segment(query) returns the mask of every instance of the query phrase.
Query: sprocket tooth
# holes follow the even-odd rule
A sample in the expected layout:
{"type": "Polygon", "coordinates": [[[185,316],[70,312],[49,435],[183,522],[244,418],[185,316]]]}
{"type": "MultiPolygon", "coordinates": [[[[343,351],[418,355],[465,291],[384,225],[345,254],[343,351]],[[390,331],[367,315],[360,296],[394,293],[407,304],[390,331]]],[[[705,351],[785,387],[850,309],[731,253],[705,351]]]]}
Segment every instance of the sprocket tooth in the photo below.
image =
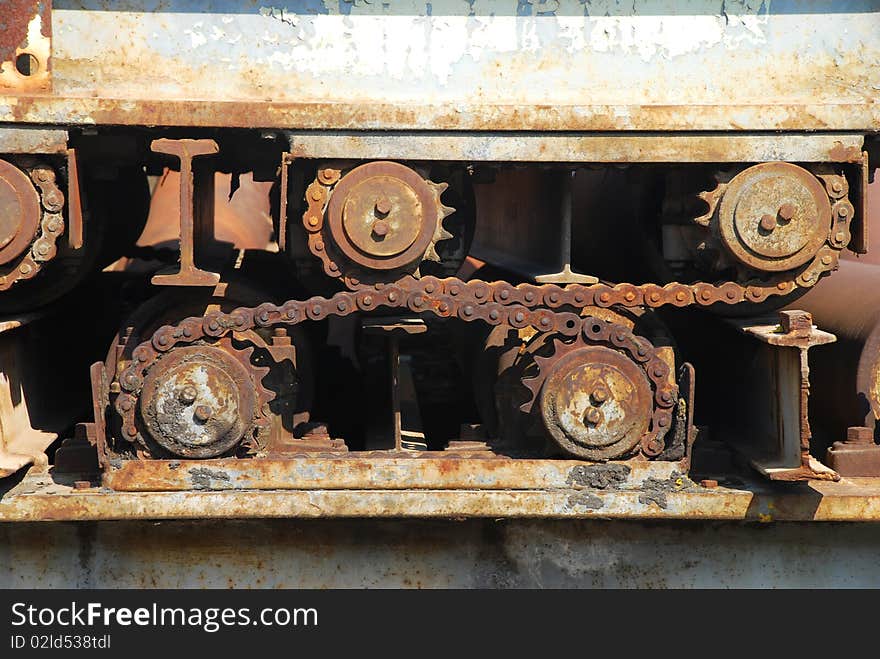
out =
{"type": "Polygon", "coordinates": [[[533,395],[533,396],[537,396],[542,386],[543,386],[544,378],[538,377],[527,379],[522,379],[521,382],[533,395]]]}
{"type": "Polygon", "coordinates": [[[429,185],[437,192],[438,196],[440,195],[448,189],[449,185],[447,182],[439,182],[428,181],[429,185]]]}
{"type": "Polygon", "coordinates": [[[441,260],[437,252],[433,243],[428,247],[423,258],[426,260],[434,261],[439,263],[441,260]]]}
{"type": "Polygon", "coordinates": [[[446,205],[440,205],[440,211],[444,219],[454,213],[456,209],[452,207],[444,206],[446,205]]]}
{"type": "Polygon", "coordinates": [[[447,240],[453,238],[453,234],[440,225],[437,231],[434,236],[435,243],[443,240],[447,240]]]}

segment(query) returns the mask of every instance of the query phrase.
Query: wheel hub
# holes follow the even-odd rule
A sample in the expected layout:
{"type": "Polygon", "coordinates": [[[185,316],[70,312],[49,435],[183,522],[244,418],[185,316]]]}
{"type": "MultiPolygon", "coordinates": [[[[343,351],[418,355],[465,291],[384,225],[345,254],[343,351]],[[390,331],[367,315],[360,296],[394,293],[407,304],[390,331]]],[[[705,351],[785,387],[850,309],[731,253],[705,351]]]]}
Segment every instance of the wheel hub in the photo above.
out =
{"type": "Polygon", "coordinates": [[[159,444],[172,453],[185,457],[216,457],[225,453],[237,445],[252,427],[256,395],[255,389],[244,366],[232,355],[220,348],[208,346],[192,346],[174,350],[151,370],[144,383],[144,392],[140,404],[141,417],[150,436],[159,444]]]}

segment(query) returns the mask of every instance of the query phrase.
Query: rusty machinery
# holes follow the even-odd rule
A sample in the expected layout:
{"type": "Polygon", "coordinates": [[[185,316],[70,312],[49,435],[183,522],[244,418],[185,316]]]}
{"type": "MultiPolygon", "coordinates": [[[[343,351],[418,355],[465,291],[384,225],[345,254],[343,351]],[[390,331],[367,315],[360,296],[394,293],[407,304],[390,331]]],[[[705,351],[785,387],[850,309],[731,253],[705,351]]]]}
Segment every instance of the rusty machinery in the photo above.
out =
{"type": "MultiPolygon", "coordinates": [[[[835,340],[802,312],[763,317],[793,302],[838,268],[842,251],[867,251],[866,189],[869,167],[863,130],[830,133],[829,124],[805,125],[790,134],[768,135],[791,126],[770,115],[736,138],[718,132],[717,123],[666,117],[676,131],[658,136],[656,124],[618,126],[618,117],[639,113],[580,112],[574,103],[539,112],[469,113],[440,102],[435,126],[417,112],[384,105],[373,115],[321,114],[299,100],[269,103],[271,130],[256,131],[250,103],[228,102],[203,121],[201,100],[161,99],[132,118],[97,92],[73,104],[88,117],[54,129],[36,100],[18,110],[27,126],[0,127],[0,309],[15,313],[43,307],[120,257],[157,256],[161,250],[134,245],[146,220],[147,176],[169,167],[180,170],[178,249],[163,269],[126,273],[134,294],[105,357],[90,369],[93,419],[80,425],[78,440],[97,456],[108,486],[137,490],[158,467],[167,488],[182,464],[281,465],[268,486],[288,483],[284,463],[307,456],[344,462],[353,456],[431,459],[433,454],[476,459],[571,459],[589,462],[672,463],[687,472],[695,439],[695,382],[714,367],[711,359],[694,368],[674,314],[701,310],[707,321],[741,337],[729,371],[755,400],[747,404],[767,423],[749,426],[759,445],[741,447],[762,473],[775,480],[838,479],[810,453],[808,349],[835,340]],[[272,181],[273,248],[258,254],[221,245],[214,234],[214,171],[272,181]],[[473,416],[449,412],[462,432],[436,440],[420,417],[441,387],[472,398],[473,416]],[[359,417],[349,428],[385,415],[392,441],[378,444],[338,436],[339,416],[359,417]],[[372,335],[388,350],[379,361],[362,349],[372,335]],[[351,378],[366,383],[349,398],[351,378]],[[601,131],[632,130],[610,138],[601,131]]],[[[52,8],[36,4],[34,41],[7,45],[0,69],[0,93],[57,102],[51,91],[76,73],[51,67],[52,32],[38,29],[52,8]]],[[[879,416],[875,335],[864,355],[859,383],[875,417],[879,416]]],[[[856,419],[847,441],[872,456],[873,417],[856,419]]],[[[59,449],[59,460],[75,451],[72,443],[59,449]]]]}
{"type": "MultiPolygon", "coordinates": [[[[232,268],[214,272],[196,266],[199,248],[212,240],[198,226],[199,189],[190,173],[194,155],[218,152],[214,142],[167,139],[153,145],[153,151],[173,154],[181,163],[181,264],[178,271],[153,277],[153,283],[179,289],[175,299],[157,297],[125,322],[106,360],[91,369],[96,423],[87,434],[96,443],[102,464],[113,472],[124,461],[227,459],[283,459],[306,454],[347,457],[349,447],[309,415],[316,371],[304,328],[327,319],[378,318],[369,327],[412,334],[412,327],[437,328],[436,321],[452,320],[484,329],[479,330],[482,428],[477,441],[450,441],[446,451],[494,455],[573,458],[591,461],[658,459],[688,465],[693,438],[694,368],[682,361],[657,311],[668,307],[735,308],[771,303],[777,306],[835,269],[840,250],[850,243],[854,212],[844,171],[815,173],[785,162],[745,167],[704,197],[709,210],[692,220],[703,233],[695,251],[726,252],[718,273],[732,269],[731,280],[663,284],[535,283],[425,274],[424,264],[438,261],[449,272],[460,270],[465,250],[443,251],[443,243],[454,236],[443,224],[455,211],[441,200],[446,187],[409,165],[396,162],[301,164],[284,153],[279,172],[283,192],[295,189],[292,172],[303,176],[301,222],[286,228],[287,210],[296,207],[296,197],[282,197],[279,241],[291,255],[303,247],[322,271],[325,285],[336,283],[336,292],[284,301],[263,292],[236,297],[231,280],[270,281],[278,271],[253,275],[241,254],[232,268]],[[273,405],[280,394],[285,406],[273,405]]],[[[790,454],[768,472],[782,479],[837,477],[807,455],[809,427],[799,427],[779,450],[790,454]]],[[[741,322],[743,329],[770,345],[805,349],[825,341],[777,327],[784,341],[741,322]]],[[[400,416],[400,364],[395,362],[392,379],[393,413],[400,416]]],[[[428,444],[399,441],[386,448],[390,455],[406,454],[405,446],[426,449],[428,444]]]]}
{"type": "MultiPolygon", "coordinates": [[[[559,207],[544,203],[544,212],[564,220],[556,227],[539,213],[505,229],[526,244],[531,232],[556,241],[561,272],[552,264],[524,267],[497,255],[488,262],[505,277],[489,281],[462,273],[471,240],[477,252],[492,253],[492,239],[510,239],[492,219],[480,229],[479,199],[505,171],[496,167],[491,176],[453,163],[442,166],[379,160],[314,162],[281,152],[275,174],[280,190],[275,224],[280,251],[269,266],[250,267],[255,256],[241,252],[212,263],[205,255],[213,243],[211,161],[222,151],[213,139],[161,138],[148,145],[154,159],[171,155],[180,167],[180,264],[153,275],[151,282],[176,292],[149,300],[126,319],[105,360],[92,368],[94,422],[86,432],[105,467],[120,461],[287,458],[310,453],[345,456],[352,447],[332,433],[332,425],[311,420],[318,368],[307,326],[332,318],[355,320],[364,331],[384,333],[392,350],[392,431],[397,439],[386,450],[427,449],[430,443],[400,438],[418,392],[406,384],[419,367],[401,358],[397,337],[425,331],[430,339],[446,321],[475,327],[465,342],[480,354],[468,368],[478,411],[476,441],[449,440],[446,451],[494,455],[573,458],[590,461],[659,460],[688,465],[694,436],[694,368],[683,360],[659,313],[670,308],[702,308],[750,316],[787,304],[836,268],[841,249],[860,245],[863,224],[850,195],[863,170],[857,165],[799,165],[780,161],[715,169],[713,189],[696,191],[669,175],[656,225],[654,248],[665,264],[655,273],[664,283],[613,283],[573,272],[572,265],[587,273],[592,262],[572,248],[572,168],[524,170],[556,184],[546,188],[559,207]],[[293,287],[278,276],[285,261],[313,274],[301,297],[286,299],[293,287]],[[476,195],[478,213],[469,214],[476,195]]],[[[92,233],[84,231],[75,151],[53,169],[28,155],[3,164],[8,289],[37,273],[56,252],[55,242],[66,230],[69,246],[83,249],[92,233]],[[64,174],[69,201],[56,181],[64,174]]],[[[797,430],[779,449],[783,462],[767,471],[782,479],[836,477],[808,456],[809,426],[797,430]]],[[[766,344],[805,349],[819,342],[813,335],[779,341],[752,330],[757,321],[738,324],[766,344]]],[[[513,187],[503,192],[525,207],[531,202],[513,187]]],[[[706,166],[695,166],[687,181],[699,181],[706,166]]],[[[100,228],[101,213],[86,213],[87,220],[100,228]]]]}

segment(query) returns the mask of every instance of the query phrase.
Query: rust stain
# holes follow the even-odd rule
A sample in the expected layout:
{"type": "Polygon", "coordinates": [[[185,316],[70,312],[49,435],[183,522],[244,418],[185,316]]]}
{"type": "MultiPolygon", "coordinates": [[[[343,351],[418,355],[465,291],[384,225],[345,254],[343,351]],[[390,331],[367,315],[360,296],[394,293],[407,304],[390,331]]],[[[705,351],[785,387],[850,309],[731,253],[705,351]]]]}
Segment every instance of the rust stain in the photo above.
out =
{"type": "MultiPolygon", "coordinates": [[[[4,0],[2,13],[0,13],[0,62],[13,62],[20,48],[27,47],[28,27],[32,19],[37,15],[46,16],[51,5],[51,0],[4,0]]],[[[46,37],[51,37],[51,21],[43,21],[41,27],[42,34],[46,37]]]]}
{"type": "Polygon", "coordinates": [[[254,99],[239,101],[171,99],[154,100],[77,96],[21,95],[8,100],[13,119],[26,123],[56,122],[58,116],[65,116],[65,123],[108,125],[197,126],[252,128],[386,130],[400,129],[445,130],[595,130],[609,131],[636,130],[656,131],[725,130],[840,130],[873,131],[880,125],[880,109],[868,104],[773,105],[743,104],[604,106],[475,105],[454,109],[445,106],[416,104],[291,102],[254,99]],[[733,120],[733,116],[744,117],[748,120],[733,120]]]}
{"type": "Polygon", "coordinates": [[[17,92],[47,91],[50,87],[51,53],[51,0],[4,0],[3,9],[0,13],[0,89],[9,88],[17,92]],[[32,25],[39,19],[40,29],[36,36],[32,31],[32,25]]]}
{"type": "Polygon", "coordinates": [[[837,141],[829,153],[829,159],[834,162],[853,163],[861,163],[862,159],[862,154],[861,149],[855,146],[846,146],[837,141]]]}

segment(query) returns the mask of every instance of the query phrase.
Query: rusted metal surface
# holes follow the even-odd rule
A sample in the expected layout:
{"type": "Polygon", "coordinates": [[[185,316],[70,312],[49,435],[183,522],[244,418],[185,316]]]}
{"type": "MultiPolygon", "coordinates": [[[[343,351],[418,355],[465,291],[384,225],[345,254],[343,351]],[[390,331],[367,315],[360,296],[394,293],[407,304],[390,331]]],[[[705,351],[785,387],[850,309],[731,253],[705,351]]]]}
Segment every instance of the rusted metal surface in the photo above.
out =
{"type": "Polygon", "coordinates": [[[49,90],[51,86],[52,50],[52,0],[5,0],[0,20],[0,94],[9,93],[26,93],[49,90]]]}
{"type": "Polygon", "coordinates": [[[0,263],[5,264],[17,257],[29,246],[37,230],[41,217],[40,199],[37,191],[27,174],[11,163],[0,159],[0,263]]]}
{"type": "Polygon", "coordinates": [[[876,323],[871,331],[866,340],[860,356],[856,378],[857,391],[864,397],[866,405],[866,419],[865,423],[873,426],[877,419],[880,419],[880,323],[876,323]]]}
{"type": "Polygon", "coordinates": [[[256,384],[251,379],[249,358],[250,350],[246,354],[233,350],[225,350],[218,346],[190,347],[174,351],[153,370],[145,381],[143,395],[140,401],[140,414],[150,438],[174,455],[199,458],[216,457],[225,453],[240,443],[252,428],[255,412],[259,407],[256,384]]]}
{"type": "Polygon", "coordinates": [[[831,205],[822,184],[809,171],[787,163],[765,163],[747,169],[732,179],[725,189],[719,208],[719,228],[725,244],[735,257],[748,266],[759,270],[782,271],[796,267],[810,260],[828,237],[831,224],[831,205]]]}
{"type": "Polygon", "coordinates": [[[436,242],[453,237],[443,226],[443,219],[454,211],[441,203],[440,197],[448,184],[426,180],[414,170],[394,162],[380,161],[362,165],[344,174],[338,170],[325,168],[319,171],[317,179],[306,189],[308,207],[303,216],[303,223],[308,233],[308,249],[321,261],[325,273],[332,277],[343,278],[350,289],[397,279],[406,274],[418,274],[421,263],[426,260],[440,262],[436,242]]]}
{"type": "MultiPolygon", "coordinates": [[[[117,395],[110,402],[121,423],[121,436],[116,450],[126,453],[131,451],[133,442],[150,451],[137,414],[146,383],[163,371],[162,362],[172,351],[199,341],[223,341],[234,332],[240,334],[260,328],[279,326],[293,327],[306,320],[320,320],[329,316],[343,317],[358,312],[372,312],[383,307],[419,312],[430,312],[442,318],[454,315],[466,322],[481,321],[493,326],[506,324],[514,328],[529,327],[548,336],[575,338],[582,333],[587,341],[606,343],[624,351],[642,366],[655,392],[655,404],[650,431],[641,438],[641,450],[648,456],[657,457],[664,449],[663,438],[670,426],[675,402],[674,387],[668,380],[670,368],[650,344],[634,335],[627,327],[603,320],[566,311],[553,310],[564,304],[566,295],[577,296],[579,291],[548,285],[520,290],[503,282],[495,283],[496,299],[489,284],[479,281],[464,282],[455,278],[443,280],[432,277],[418,279],[404,278],[393,284],[338,293],[329,299],[317,297],[304,301],[291,300],[280,306],[267,302],[252,308],[243,307],[228,313],[213,311],[204,316],[194,316],[181,321],[175,326],[163,325],[130,352],[131,361],[122,363],[112,384],[117,395]],[[522,304],[514,304],[519,299],[537,305],[540,299],[534,294],[545,287],[549,308],[530,309],[522,304]]],[[[99,437],[99,446],[116,444],[112,437],[99,437]]],[[[585,299],[581,290],[579,306],[583,307],[585,299]]],[[[96,406],[104,405],[95,395],[96,406]]],[[[637,295],[630,291],[632,301],[637,295]]]]}
{"type": "Polygon", "coordinates": [[[676,11],[674,3],[640,1],[624,6],[609,1],[585,5],[575,0],[563,0],[540,12],[511,0],[470,3],[448,0],[384,5],[296,0],[283,11],[255,6],[215,7],[211,12],[194,0],[177,0],[169,6],[139,0],[110,8],[95,0],[59,0],[52,11],[54,95],[42,98],[17,94],[0,101],[0,121],[191,126],[219,126],[335,129],[568,130],[874,130],[880,123],[872,89],[878,84],[878,5],[869,0],[839,6],[811,3],[807,13],[799,4],[785,0],[761,3],[701,0],[676,11]]]}
{"type": "Polygon", "coordinates": [[[732,267],[737,269],[737,279],[749,278],[757,274],[804,270],[795,276],[801,283],[809,285],[815,275],[807,264],[819,262],[828,266],[836,260],[829,250],[843,250],[851,241],[850,227],[854,214],[854,209],[847,196],[849,189],[846,177],[840,173],[828,174],[822,166],[815,173],[784,161],[760,164],[744,169],[731,178],[729,173],[722,171],[716,172],[717,187],[697,194],[709,207],[705,214],[692,218],[693,223],[708,230],[693,237],[685,250],[699,269],[707,273],[724,271],[732,267]]]}
{"type": "Polygon", "coordinates": [[[621,328],[612,326],[609,335],[602,336],[601,326],[594,321],[589,343],[578,337],[571,343],[552,338],[548,341],[553,354],[534,356],[539,372],[523,382],[533,394],[527,406],[531,409],[536,406],[547,432],[562,449],[572,455],[593,460],[602,460],[627,455],[638,446],[648,455],[658,455],[665,445],[663,439],[673,423],[669,412],[677,398],[677,388],[669,380],[669,368],[659,359],[651,360],[650,364],[641,362],[650,349],[645,339],[639,339],[634,352],[619,352],[613,348],[624,344],[615,334],[621,328]]]}
{"type": "Polygon", "coordinates": [[[183,462],[173,460],[113,461],[103,477],[103,486],[118,491],[152,492],[173,491],[278,490],[543,490],[578,487],[625,489],[640,489],[647,481],[680,482],[675,485],[680,489],[693,486],[684,475],[685,466],[679,462],[630,461],[612,464],[587,464],[573,460],[544,460],[504,457],[485,451],[440,452],[410,451],[385,452],[376,451],[341,454],[333,457],[310,457],[303,455],[284,460],[270,458],[248,461],[225,459],[183,462]]]}
{"type": "MultiPolygon", "coordinates": [[[[586,466],[582,480],[561,488],[521,489],[333,489],[250,490],[150,492],[115,492],[99,487],[77,491],[72,484],[80,476],[71,476],[66,484],[49,474],[30,474],[0,497],[0,521],[41,521],[121,519],[174,519],[324,517],[364,517],[515,518],[520,517],[694,519],[773,521],[880,521],[880,483],[877,479],[845,478],[838,482],[815,481],[773,488],[740,478],[736,484],[704,489],[680,475],[662,479],[647,477],[639,484],[623,484],[612,475],[591,474],[586,466]]],[[[406,460],[415,475],[422,460],[406,460]]]]}
{"type": "Polygon", "coordinates": [[[572,269],[572,252],[571,248],[572,238],[573,190],[575,171],[562,172],[560,209],[559,246],[559,270],[545,273],[539,273],[534,276],[535,280],[540,283],[546,283],[567,284],[571,283],[590,284],[598,283],[599,279],[593,275],[576,273],[572,269]]]}
{"type": "Polygon", "coordinates": [[[4,215],[0,229],[0,264],[0,291],[8,290],[19,282],[36,276],[44,264],[54,258],[57,252],[56,242],[64,231],[65,225],[62,210],[65,204],[65,197],[56,180],[56,172],[51,166],[39,161],[28,161],[20,167],[0,159],[0,214],[4,215]]]}
{"type": "Polygon", "coordinates": [[[0,153],[5,154],[62,154],[67,152],[68,131],[62,130],[15,126],[1,126],[0,131],[0,153]]]}
{"type": "Polygon", "coordinates": [[[67,149],[68,208],[68,241],[72,249],[82,249],[84,242],[84,236],[83,215],[77,155],[75,149],[67,149]]]}
{"type": "Polygon", "coordinates": [[[880,477],[880,446],[874,443],[874,427],[855,426],[848,428],[846,440],[841,442],[834,442],[832,446],[828,448],[826,460],[831,467],[843,476],[863,476],[880,477]]]}
{"type": "Polygon", "coordinates": [[[809,348],[833,342],[837,338],[832,334],[816,329],[812,323],[812,317],[807,312],[790,310],[780,312],[779,324],[759,325],[740,325],[739,330],[774,348],[770,357],[769,388],[760,388],[756,397],[764,400],[764,405],[753,405],[756,395],[745,396],[744,401],[753,419],[753,435],[759,444],[751,446],[752,464],[770,479],[787,481],[816,479],[839,480],[839,475],[810,455],[809,394],[810,389],[808,355],[809,348]]]}
{"type": "Polygon", "coordinates": [[[459,133],[345,132],[323,131],[314,133],[291,132],[289,136],[292,153],[301,158],[336,158],[505,162],[522,160],[536,162],[652,163],[691,162],[697,163],[786,161],[791,162],[861,162],[862,135],[846,134],[703,134],[699,133],[607,134],[555,133],[536,135],[526,133],[482,132],[459,133]]]}
{"type": "Polygon", "coordinates": [[[54,378],[37,376],[35,370],[41,363],[34,351],[33,338],[29,333],[33,324],[40,321],[40,316],[32,313],[0,323],[0,478],[12,475],[24,467],[33,464],[38,471],[48,467],[48,459],[44,451],[53,442],[72,416],[71,405],[60,399],[49,409],[35,410],[36,401],[53,400],[58,392],[54,378]]]}
{"type": "MultiPolygon", "coordinates": [[[[417,172],[399,163],[380,161],[362,165],[344,174],[335,186],[327,208],[327,225],[333,246],[358,270],[396,271],[412,266],[416,269],[423,259],[439,261],[434,245],[439,240],[452,236],[442,228],[442,219],[453,211],[441,205],[440,196],[447,185],[425,181],[417,172]]],[[[308,194],[318,196],[317,202],[324,198],[323,188],[311,187],[308,194]]],[[[324,240],[326,250],[330,250],[330,240],[324,240]]]]}
{"type": "MultiPolygon", "coordinates": [[[[218,153],[218,145],[212,140],[195,140],[189,139],[173,140],[164,138],[152,141],[151,150],[175,156],[180,162],[180,266],[176,273],[155,275],[151,281],[157,285],[184,286],[213,286],[219,282],[219,274],[202,270],[195,265],[194,255],[195,241],[195,222],[193,200],[193,158],[218,153]]],[[[209,194],[213,198],[213,187],[209,194]]]]}

